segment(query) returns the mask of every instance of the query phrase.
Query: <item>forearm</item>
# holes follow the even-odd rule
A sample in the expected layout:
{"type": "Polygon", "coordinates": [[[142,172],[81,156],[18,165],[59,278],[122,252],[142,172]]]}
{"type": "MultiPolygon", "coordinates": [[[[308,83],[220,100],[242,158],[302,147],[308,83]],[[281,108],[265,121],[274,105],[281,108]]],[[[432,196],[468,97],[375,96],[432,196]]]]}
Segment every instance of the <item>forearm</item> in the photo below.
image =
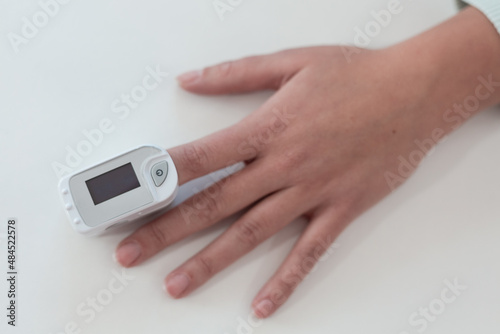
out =
{"type": "Polygon", "coordinates": [[[421,109],[425,109],[425,117],[422,117],[422,125],[430,131],[434,128],[439,127],[447,133],[456,128],[476,113],[500,102],[500,36],[490,21],[477,9],[471,7],[464,10],[453,18],[434,28],[405,42],[392,47],[387,50],[408,67],[407,71],[413,80],[412,89],[420,90],[422,103],[421,109]]]}

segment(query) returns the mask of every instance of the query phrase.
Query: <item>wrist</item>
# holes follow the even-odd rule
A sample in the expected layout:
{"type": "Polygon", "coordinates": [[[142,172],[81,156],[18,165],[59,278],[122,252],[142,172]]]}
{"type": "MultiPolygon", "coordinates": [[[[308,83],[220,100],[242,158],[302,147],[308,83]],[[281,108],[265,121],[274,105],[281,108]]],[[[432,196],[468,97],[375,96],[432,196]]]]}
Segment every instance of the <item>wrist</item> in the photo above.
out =
{"type": "Polygon", "coordinates": [[[409,40],[384,50],[392,61],[399,64],[400,73],[407,77],[404,82],[414,90],[413,97],[417,102],[414,110],[417,114],[416,121],[421,128],[422,136],[428,136],[433,129],[440,128],[448,133],[457,128],[467,120],[480,111],[500,102],[500,36],[489,20],[475,8],[468,8],[456,16],[440,25],[409,40]]]}

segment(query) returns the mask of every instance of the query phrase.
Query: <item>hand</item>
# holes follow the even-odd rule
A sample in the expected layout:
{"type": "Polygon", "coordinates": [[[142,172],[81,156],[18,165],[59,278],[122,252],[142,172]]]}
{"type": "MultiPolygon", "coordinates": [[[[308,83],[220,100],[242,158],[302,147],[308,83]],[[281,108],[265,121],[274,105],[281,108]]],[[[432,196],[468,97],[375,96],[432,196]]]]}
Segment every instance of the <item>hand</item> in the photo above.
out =
{"type": "Polygon", "coordinates": [[[217,183],[210,192],[203,191],[154,221],[142,227],[120,243],[116,254],[118,262],[127,267],[138,265],[170,245],[246,207],[251,208],[218,238],[166,277],[166,289],[175,298],[184,297],[298,217],[307,216],[309,224],[284,262],[256,296],[252,305],[257,316],[267,317],[283,304],[316,262],[347,224],[381,199],[409,175],[401,175],[401,158],[421,161],[425,153],[415,154],[415,140],[423,141],[434,137],[435,129],[442,128],[441,138],[453,128],[443,121],[440,112],[452,101],[463,98],[459,95],[437,94],[436,84],[444,76],[452,76],[454,72],[433,58],[416,54],[410,44],[377,51],[358,50],[352,63],[346,63],[345,50],[338,46],[295,49],[264,56],[252,57],[207,68],[199,72],[192,72],[179,77],[182,87],[194,93],[209,94],[239,93],[265,89],[278,91],[256,111],[237,124],[207,137],[169,150],[177,167],[181,184],[241,161],[247,162],[243,169],[217,183]],[[389,176],[397,176],[396,183],[392,182],[389,176]]]}

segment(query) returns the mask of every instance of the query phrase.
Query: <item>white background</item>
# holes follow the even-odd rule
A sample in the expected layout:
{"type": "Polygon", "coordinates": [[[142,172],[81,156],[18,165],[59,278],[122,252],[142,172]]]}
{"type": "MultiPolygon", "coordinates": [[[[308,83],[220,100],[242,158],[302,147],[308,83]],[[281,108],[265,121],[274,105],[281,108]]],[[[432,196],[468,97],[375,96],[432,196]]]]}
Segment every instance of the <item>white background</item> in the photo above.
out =
{"type": "MultiPolygon", "coordinates": [[[[150,143],[170,147],[190,141],[237,122],[265,101],[270,92],[231,96],[209,97],[191,95],[178,88],[174,77],[184,71],[235,58],[293,47],[323,44],[352,43],[356,26],[363,27],[371,19],[370,11],[388,6],[385,0],[244,1],[221,20],[209,0],[172,1],[74,0],[65,6],[16,54],[7,37],[10,32],[20,34],[24,16],[30,18],[41,9],[36,0],[0,0],[0,198],[1,240],[0,328],[2,333],[63,333],[67,323],[75,322],[83,333],[237,333],[241,320],[249,317],[251,300],[288,253],[304,225],[296,221],[185,299],[171,300],[161,289],[164,276],[215,238],[232,219],[170,247],[145,264],[126,272],[135,278],[89,323],[75,312],[78,305],[104,290],[118,267],[110,257],[117,243],[131,232],[131,228],[91,240],[76,234],[68,223],[57,192],[58,179],[52,168],[53,161],[64,163],[67,145],[74,149],[85,138],[81,131],[96,128],[103,118],[111,119],[115,128],[78,166],[84,167],[139,144],[150,143]],[[18,327],[6,326],[5,236],[7,217],[17,217],[19,238],[18,327]],[[123,120],[111,111],[111,102],[142,82],[147,67],[158,66],[171,75],[123,120]]],[[[246,333],[385,333],[419,333],[407,320],[411,314],[440,296],[446,279],[457,280],[468,288],[426,329],[425,333],[498,333],[500,329],[500,226],[499,222],[500,110],[492,108],[476,117],[442,143],[404,186],[355,221],[339,238],[335,252],[317,267],[291,298],[275,315],[246,333]]],[[[402,41],[456,14],[454,1],[423,0],[403,3],[404,10],[369,45],[376,48],[402,41]]],[[[181,199],[193,194],[192,184],[182,187],[181,199]]]]}

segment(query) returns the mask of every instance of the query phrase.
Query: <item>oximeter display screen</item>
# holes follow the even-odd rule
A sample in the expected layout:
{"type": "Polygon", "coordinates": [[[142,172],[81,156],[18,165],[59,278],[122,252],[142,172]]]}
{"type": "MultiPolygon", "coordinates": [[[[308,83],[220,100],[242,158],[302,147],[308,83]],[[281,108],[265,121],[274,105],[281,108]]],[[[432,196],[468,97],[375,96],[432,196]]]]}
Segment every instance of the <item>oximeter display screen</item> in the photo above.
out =
{"type": "Polygon", "coordinates": [[[86,184],[94,204],[97,205],[141,186],[130,162],[124,165],[86,181],[86,184]]]}

